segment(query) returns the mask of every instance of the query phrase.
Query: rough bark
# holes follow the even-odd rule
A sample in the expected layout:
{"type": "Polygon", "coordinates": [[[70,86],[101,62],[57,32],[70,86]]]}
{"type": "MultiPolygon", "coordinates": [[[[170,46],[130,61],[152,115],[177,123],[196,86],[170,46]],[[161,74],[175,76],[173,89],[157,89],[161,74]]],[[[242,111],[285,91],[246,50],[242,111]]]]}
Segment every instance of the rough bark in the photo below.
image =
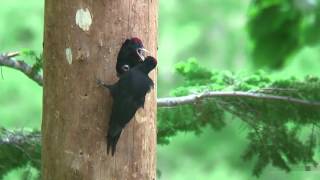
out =
{"type": "MultiPolygon", "coordinates": [[[[106,155],[106,143],[105,138],[112,102],[110,94],[96,85],[96,77],[107,83],[113,83],[117,80],[115,66],[117,53],[122,43],[126,38],[136,36],[142,39],[146,48],[150,50],[152,55],[156,57],[157,41],[157,0],[46,0],[45,5],[44,60],[44,92],[42,132],[42,142],[43,146],[42,153],[42,180],[122,180],[131,179],[148,180],[155,179],[156,151],[156,86],[147,97],[145,108],[139,110],[134,119],[128,125],[122,134],[117,147],[117,151],[114,157],[106,155]],[[92,20],[90,25],[90,16],[92,20]]],[[[153,72],[150,76],[155,80],[157,72],[153,72]]]]}

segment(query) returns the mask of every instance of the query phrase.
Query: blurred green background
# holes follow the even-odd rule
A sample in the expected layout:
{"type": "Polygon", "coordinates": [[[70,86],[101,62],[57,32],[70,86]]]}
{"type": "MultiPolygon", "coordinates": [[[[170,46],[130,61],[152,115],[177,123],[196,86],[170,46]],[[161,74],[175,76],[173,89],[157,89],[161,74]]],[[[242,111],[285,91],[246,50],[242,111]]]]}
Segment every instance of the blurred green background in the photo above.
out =
{"type": "MultiPolygon", "coordinates": [[[[320,27],[317,23],[317,15],[314,10],[318,5],[318,0],[291,0],[296,3],[294,11],[287,0],[270,0],[258,5],[249,0],[236,1],[232,0],[159,0],[159,56],[158,97],[170,96],[170,90],[178,86],[181,80],[174,72],[174,64],[194,57],[204,65],[214,70],[227,70],[250,73],[255,72],[259,68],[265,68],[273,77],[287,77],[291,76],[302,77],[306,75],[320,75],[320,47],[317,40],[320,27]],[[275,11],[271,8],[270,12],[260,18],[257,14],[263,7],[270,6],[270,3],[278,4],[281,10],[275,11]],[[272,33],[280,28],[283,32],[280,36],[272,33]],[[282,49],[277,46],[282,43],[286,45],[287,49],[282,49]],[[271,25],[273,31],[267,31],[271,25]]],[[[210,179],[229,180],[239,180],[258,179],[251,175],[252,162],[242,162],[241,155],[247,144],[246,131],[242,122],[230,118],[227,127],[217,133],[208,127],[200,137],[190,133],[181,133],[173,138],[169,146],[158,146],[158,168],[161,172],[161,180],[206,180],[210,179]]],[[[3,75],[0,79],[0,126],[8,128],[40,128],[41,118],[42,88],[20,73],[12,69],[1,67],[3,75]]],[[[2,0],[0,8],[0,52],[16,51],[26,48],[34,50],[39,53],[42,51],[43,13],[44,0],[2,0]]],[[[303,167],[296,167],[290,174],[269,166],[259,179],[270,179],[315,180],[320,178],[320,171],[305,172],[303,167]]],[[[22,172],[18,170],[7,175],[5,179],[10,180],[20,179],[22,172]]]]}

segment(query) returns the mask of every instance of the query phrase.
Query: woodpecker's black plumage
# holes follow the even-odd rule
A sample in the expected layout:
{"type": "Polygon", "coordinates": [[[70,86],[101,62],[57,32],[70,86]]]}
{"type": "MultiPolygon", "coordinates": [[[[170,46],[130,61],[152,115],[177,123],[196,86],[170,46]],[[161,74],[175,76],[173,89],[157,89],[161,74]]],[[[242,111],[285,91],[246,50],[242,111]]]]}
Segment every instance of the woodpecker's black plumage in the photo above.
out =
{"type": "Polygon", "coordinates": [[[107,137],[107,152],[112,151],[112,157],[116,150],[116,146],[119,138],[123,129],[128,122],[132,119],[136,112],[139,108],[144,106],[146,93],[147,94],[153,86],[153,81],[149,78],[148,73],[156,67],[157,63],[156,59],[150,56],[148,56],[143,62],[137,65],[127,72],[121,75],[117,83],[112,85],[108,85],[104,84],[99,81],[98,83],[109,89],[112,97],[113,97],[113,102],[112,109],[107,137]]]}
{"type": "Polygon", "coordinates": [[[139,38],[135,37],[126,40],[122,45],[118,54],[117,60],[116,69],[118,76],[119,76],[125,72],[132,68],[143,61],[142,56],[143,51],[145,50],[142,42],[139,38]]]}

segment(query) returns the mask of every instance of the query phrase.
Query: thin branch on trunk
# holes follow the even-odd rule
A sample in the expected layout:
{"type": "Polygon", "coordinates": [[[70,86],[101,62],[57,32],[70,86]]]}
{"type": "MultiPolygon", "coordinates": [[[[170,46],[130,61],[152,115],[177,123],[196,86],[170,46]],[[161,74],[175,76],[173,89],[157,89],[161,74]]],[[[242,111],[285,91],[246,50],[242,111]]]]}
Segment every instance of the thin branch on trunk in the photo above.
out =
{"type": "Polygon", "coordinates": [[[38,163],[39,159],[35,159],[40,156],[36,150],[36,148],[40,143],[41,139],[41,135],[40,132],[36,132],[19,130],[12,131],[14,130],[9,130],[2,128],[0,128],[0,151],[5,146],[11,146],[10,148],[19,150],[21,154],[22,154],[30,161],[34,161],[32,162],[38,163]]]}
{"type": "Polygon", "coordinates": [[[21,60],[17,60],[14,58],[20,54],[17,52],[12,52],[14,53],[10,53],[0,54],[0,66],[4,66],[12,68],[20,71],[41,86],[42,86],[43,82],[43,78],[41,74],[40,73],[36,73],[32,67],[23,61],[21,60]]]}
{"type": "Polygon", "coordinates": [[[261,99],[278,101],[282,101],[290,103],[299,105],[312,106],[319,106],[320,108],[320,101],[312,101],[285,96],[269,95],[270,94],[257,93],[238,91],[228,91],[224,92],[218,91],[209,91],[203,93],[195,94],[184,96],[177,97],[161,98],[158,99],[157,102],[158,107],[172,107],[180,105],[191,104],[196,103],[197,101],[209,98],[220,97],[239,97],[248,98],[261,99]]]}

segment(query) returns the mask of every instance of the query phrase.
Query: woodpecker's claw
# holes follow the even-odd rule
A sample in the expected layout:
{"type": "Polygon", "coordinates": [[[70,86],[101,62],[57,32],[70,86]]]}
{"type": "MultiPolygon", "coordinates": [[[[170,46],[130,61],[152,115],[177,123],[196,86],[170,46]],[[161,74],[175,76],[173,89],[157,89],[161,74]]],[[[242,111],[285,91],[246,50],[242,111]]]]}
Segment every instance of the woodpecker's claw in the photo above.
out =
{"type": "Polygon", "coordinates": [[[104,84],[100,79],[96,79],[96,82],[98,86],[102,86],[104,84]]]}

